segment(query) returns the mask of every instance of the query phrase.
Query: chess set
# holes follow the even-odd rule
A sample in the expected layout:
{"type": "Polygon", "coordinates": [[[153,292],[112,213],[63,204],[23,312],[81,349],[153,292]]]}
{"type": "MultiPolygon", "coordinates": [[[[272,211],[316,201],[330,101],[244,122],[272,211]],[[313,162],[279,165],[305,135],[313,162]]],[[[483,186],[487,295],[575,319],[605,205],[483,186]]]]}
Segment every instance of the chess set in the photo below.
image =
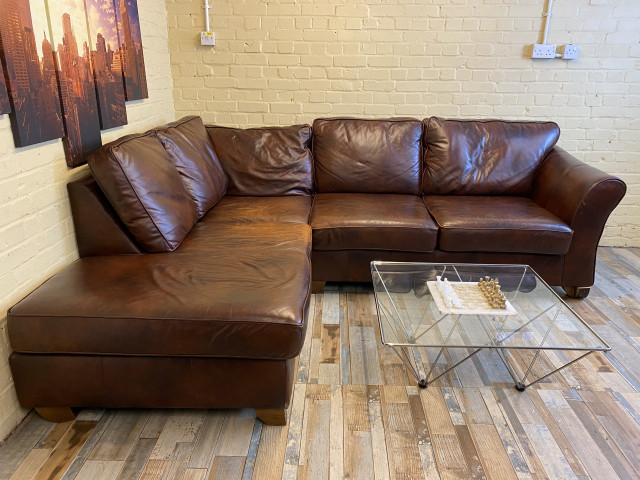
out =
{"type": "Polygon", "coordinates": [[[477,282],[451,282],[438,276],[435,281],[428,281],[427,285],[439,311],[445,314],[467,314],[512,315],[517,313],[501,291],[498,279],[486,277],[477,282]]]}

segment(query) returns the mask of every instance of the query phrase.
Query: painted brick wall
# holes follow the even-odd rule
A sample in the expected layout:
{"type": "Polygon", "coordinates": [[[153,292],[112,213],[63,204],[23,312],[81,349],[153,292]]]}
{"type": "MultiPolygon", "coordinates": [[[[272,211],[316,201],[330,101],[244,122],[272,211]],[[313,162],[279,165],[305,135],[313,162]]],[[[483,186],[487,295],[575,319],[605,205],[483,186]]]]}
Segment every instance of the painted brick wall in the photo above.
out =
{"type": "Polygon", "coordinates": [[[321,116],[348,116],[371,117],[399,116],[488,117],[510,119],[549,119],[558,122],[562,132],[559,145],[591,164],[623,178],[630,185],[626,198],[610,219],[601,244],[640,246],[640,2],[636,0],[574,0],[555,3],[548,43],[574,43],[580,47],[578,60],[531,60],[530,45],[541,41],[544,2],[540,0],[319,0],[211,0],[211,24],[216,36],[215,48],[199,46],[199,32],[205,28],[202,0],[167,0],[167,5],[176,115],[201,114],[206,122],[237,126],[278,125],[306,122],[321,116]]]}
{"type": "MultiPolygon", "coordinates": [[[[86,174],[86,167],[67,170],[61,140],[25,148],[14,149],[8,114],[0,117],[0,442],[20,422],[26,412],[18,405],[8,363],[11,351],[7,337],[6,310],[54,273],[77,258],[77,253],[66,187],[70,180],[86,174]]],[[[149,94],[149,99],[127,103],[128,125],[104,132],[102,141],[107,142],[127,133],[137,132],[174,119],[174,112],[166,20],[165,3],[151,0],[138,0],[149,94]]]]}

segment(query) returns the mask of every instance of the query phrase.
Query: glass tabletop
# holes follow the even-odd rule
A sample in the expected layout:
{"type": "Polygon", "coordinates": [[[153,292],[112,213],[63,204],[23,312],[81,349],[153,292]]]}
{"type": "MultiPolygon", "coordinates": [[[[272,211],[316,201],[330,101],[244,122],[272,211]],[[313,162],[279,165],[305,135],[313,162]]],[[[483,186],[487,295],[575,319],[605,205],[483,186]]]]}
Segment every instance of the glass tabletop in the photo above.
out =
{"type": "Polygon", "coordinates": [[[608,346],[528,265],[450,264],[373,261],[370,265],[383,343],[394,346],[527,349],[580,350],[611,350],[608,346]]]}

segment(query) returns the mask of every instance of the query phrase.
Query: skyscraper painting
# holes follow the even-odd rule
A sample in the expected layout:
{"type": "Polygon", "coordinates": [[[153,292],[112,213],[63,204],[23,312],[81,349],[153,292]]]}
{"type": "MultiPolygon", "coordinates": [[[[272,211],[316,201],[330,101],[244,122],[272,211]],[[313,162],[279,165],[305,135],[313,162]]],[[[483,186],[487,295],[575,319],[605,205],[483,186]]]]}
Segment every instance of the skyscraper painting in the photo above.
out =
{"type": "Polygon", "coordinates": [[[139,20],[137,4],[137,0],[113,0],[116,14],[117,25],[121,48],[119,53],[122,60],[124,86],[125,88],[125,97],[127,101],[148,98],[148,92],[147,87],[139,20]]]}
{"type": "Polygon", "coordinates": [[[11,111],[10,106],[7,89],[6,88],[4,72],[3,68],[0,62],[0,114],[8,113],[11,111]]]}
{"type": "Polygon", "coordinates": [[[88,28],[89,28],[92,68],[97,90],[98,108],[100,116],[100,123],[103,130],[127,124],[121,56],[115,53],[121,51],[116,22],[115,10],[113,0],[85,0],[88,28]]]}
{"type": "Polygon", "coordinates": [[[62,137],[67,165],[71,167],[82,165],[90,153],[101,145],[101,130],[127,124],[126,100],[138,100],[148,97],[138,12],[136,0],[0,0],[0,114],[9,113],[16,147],[23,147],[62,137]]]}
{"type": "Polygon", "coordinates": [[[52,49],[47,35],[48,27],[44,0],[0,0],[0,26],[1,50],[5,61],[7,85],[12,112],[10,116],[15,144],[18,148],[62,137],[63,128],[52,49]]]}
{"type": "Polygon", "coordinates": [[[51,34],[57,57],[58,78],[65,131],[63,139],[67,163],[70,166],[76,166],[86,162],[85,157],[101,145],[100,126],[94,79],[90,64],[91,60],[86,17],[83,3],[75,0],[48,0],[47,5],[49,14],[51,34]]]}

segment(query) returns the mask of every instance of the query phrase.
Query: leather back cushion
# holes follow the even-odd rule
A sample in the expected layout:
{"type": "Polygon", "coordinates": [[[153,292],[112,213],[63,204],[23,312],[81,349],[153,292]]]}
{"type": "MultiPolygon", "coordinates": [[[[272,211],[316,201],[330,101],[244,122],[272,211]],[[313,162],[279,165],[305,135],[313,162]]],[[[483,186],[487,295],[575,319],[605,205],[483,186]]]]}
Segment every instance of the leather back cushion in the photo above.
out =
{"type": "Polygon", "coordinates": [[[297,195],[310,195],[313,189],[312,170],[312,160],[310,148],[311,128],[308,124],[286,127],[272,127],[244,129],[213,126],[207,126],[207,130],[212,141],[221,164],[228,177],[227,195],[266,196],[297,195]]]}
{"type": "Polygon", "coordinates": [[[423,191],[425,195],[501,195],[530,196],[535,175],[542,160],[559,139],[559,127],[554,122],[533,122],[490,120],[446,120],[434,117],[424,120],[424,153],[423,191]]]}
{"type": "Polygon", "coordinates": [[[89,156],[88,164],[99,185],[122,221],[141,246],[148,252],[161,252],[172,251],[178,246],[197,221],[196,207],[185,187],[177,170],[171,162],[159,139],[151,131],[143,134],[125,136],[100,148],[89,156]]]}
{"type": "Polygon", "coordinates": [[[408,119],[364,120],[358,119],[316,119],[313,124],[313,150],[315,163],[316,191],[323,193],[376,193],[419,194],[421,189],[420,181],[421,169],[421,146],[422,124],[419,120],[408,119]]]}
{"type": "Polygon", "coordinates": [[[211,141],[200,117],[196,116],[189,116],[156,129],[156,134],[167,152],[171,161],[176,168],[190,196],[196,205],[199,217],[201,217],[223,197],[226,191],[227,181],[224,173],[216,155],[211,141]]]}

